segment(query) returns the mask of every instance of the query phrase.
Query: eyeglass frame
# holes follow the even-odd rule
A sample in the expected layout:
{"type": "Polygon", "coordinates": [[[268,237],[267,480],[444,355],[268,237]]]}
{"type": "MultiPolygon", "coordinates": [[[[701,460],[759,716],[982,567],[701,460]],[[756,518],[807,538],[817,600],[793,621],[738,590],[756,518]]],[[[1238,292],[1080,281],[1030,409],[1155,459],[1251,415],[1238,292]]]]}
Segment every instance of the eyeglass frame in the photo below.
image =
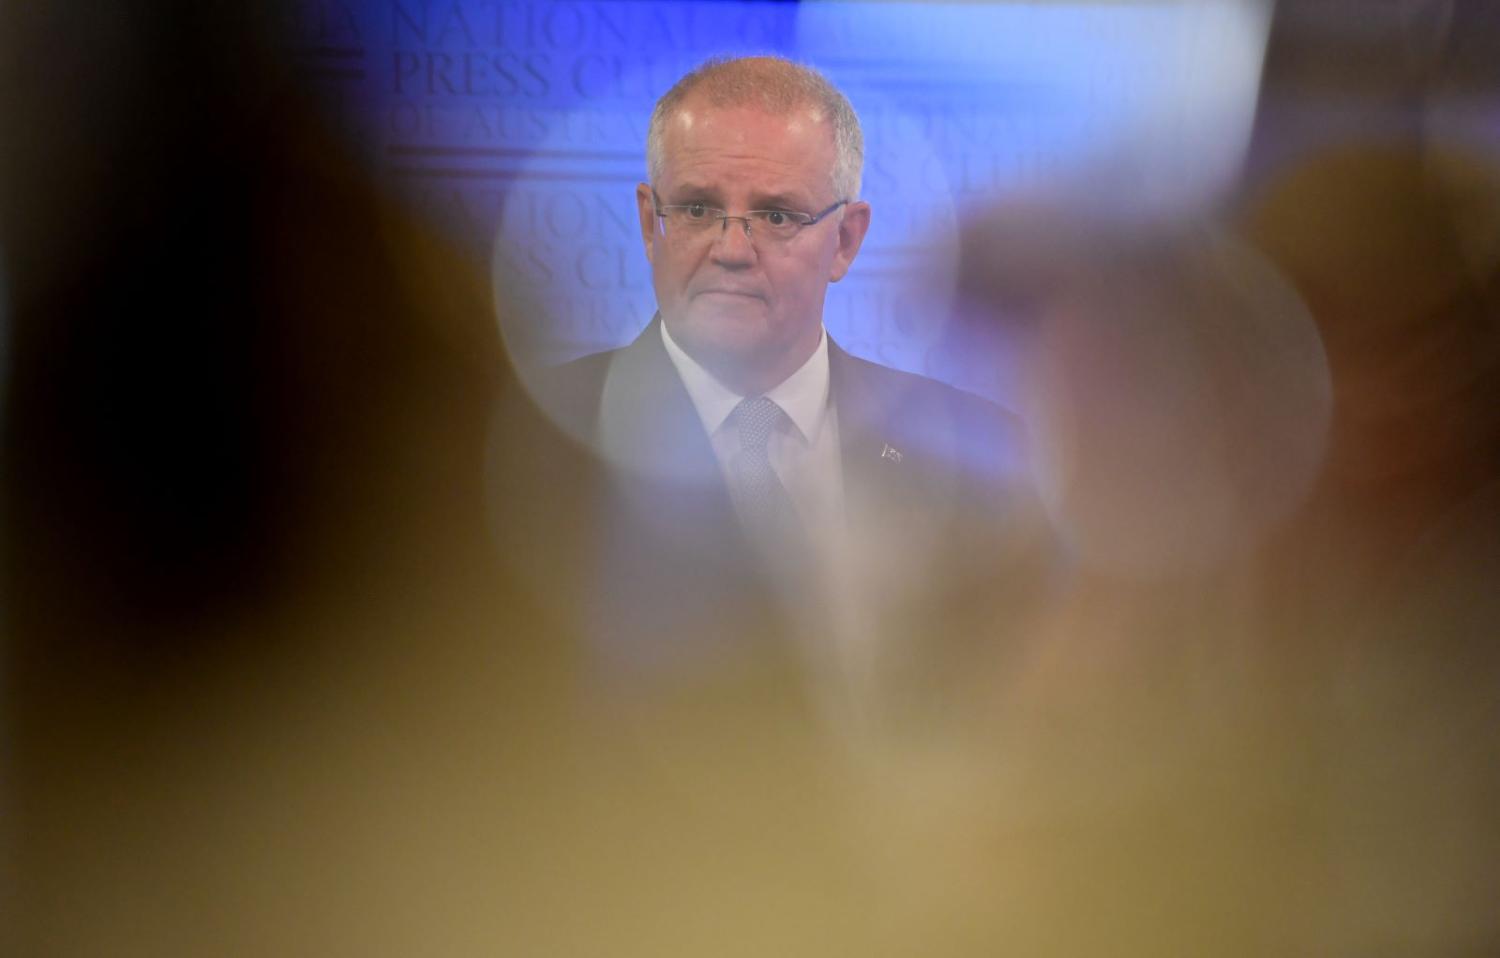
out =
{"type": "Polygon", "coordinates": [[[840,199],[815,215],[795,210],[748,210],[742,215],[731,215],[725,210],[697,203],[685,204],[662,204],[656,190],[652,187],[653,213],[660,220],[666,220],[666,210],[688,208],[692,206],[702,206],[705,211],[716,211],[718,215],[713,218],[718,220],[721,227],[721,236],[727,229],[727,222],[732,219],[742,221],[745,235],[753,240],[754,234],[751,228],[751,215],[756,214],[780,213],[785,215],[808,216],[807,220],[799,224],[797,232],[786,236],[786,242],[801,234],[802,230],[817,224],[840,208],[851,203],[850,199],[840,199]]]}

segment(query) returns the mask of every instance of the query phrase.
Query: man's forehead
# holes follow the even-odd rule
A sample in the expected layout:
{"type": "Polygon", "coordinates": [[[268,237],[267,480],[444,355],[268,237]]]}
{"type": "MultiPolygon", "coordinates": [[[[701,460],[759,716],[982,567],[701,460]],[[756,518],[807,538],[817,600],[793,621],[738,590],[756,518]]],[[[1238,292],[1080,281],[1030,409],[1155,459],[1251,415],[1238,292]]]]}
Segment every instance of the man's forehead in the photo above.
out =
{"type": "Polygon", "coordinates": [[[792,133],[828,126],[818,105],[809,103],[797,104],[786,110],[774,110],[753,102],[734,104],[716,103],[704,97],[688,96],[671,114],[666,125],[668,133],[686,134],[706,128],[713,128],[715,133],[723,135],[739,130],[744,134],[747,120],[757,125],[772,122],[792,133]]]}

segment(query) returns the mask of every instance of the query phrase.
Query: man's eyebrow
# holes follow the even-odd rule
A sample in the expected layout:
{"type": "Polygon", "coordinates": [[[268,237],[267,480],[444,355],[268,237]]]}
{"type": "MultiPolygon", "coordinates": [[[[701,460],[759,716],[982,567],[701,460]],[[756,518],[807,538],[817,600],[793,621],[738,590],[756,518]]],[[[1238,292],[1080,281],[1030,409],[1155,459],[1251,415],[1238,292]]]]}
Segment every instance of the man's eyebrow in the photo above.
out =
{"type": "Polygon", "coordinates": [[[678,185],[668,193],[673,197],[686,197],[684,196],[715,198],[717,194],[715,190],[692,183],[684,183],[678,185]]]}
{"type": "Polygon", "coordinates": [[[801,197],[790,193],[783,192],[763,195],[757,194],[752,205],[757,209],[779,209],[798,210],[807,205],[805,200],[801,197]]]}
{"type": "MultiPolygon", "coordinates": [[[[773,209],[802,210],[809,207],[807,200],[796,192],[784,191],[766,194],[754,194],[749,208],[756,209],[773,209]]],[[[662,197],[666,201],[677,201],[685,198],[700,199],[719,204],[722,200],[717,189],[690,182],[685,182],[677,185],[662,197]]]]}

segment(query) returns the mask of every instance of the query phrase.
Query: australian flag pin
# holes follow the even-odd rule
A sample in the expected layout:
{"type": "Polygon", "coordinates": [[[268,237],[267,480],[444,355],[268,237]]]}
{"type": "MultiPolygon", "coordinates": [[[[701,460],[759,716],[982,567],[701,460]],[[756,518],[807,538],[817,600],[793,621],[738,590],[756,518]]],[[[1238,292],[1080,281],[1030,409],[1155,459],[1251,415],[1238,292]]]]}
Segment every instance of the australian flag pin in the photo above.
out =
{"type": "Polygon", "coordinates": [[[903,458],[903,453],[887,443],[883,445],[880,457],[893,463],[899,464],[903,458]]]}

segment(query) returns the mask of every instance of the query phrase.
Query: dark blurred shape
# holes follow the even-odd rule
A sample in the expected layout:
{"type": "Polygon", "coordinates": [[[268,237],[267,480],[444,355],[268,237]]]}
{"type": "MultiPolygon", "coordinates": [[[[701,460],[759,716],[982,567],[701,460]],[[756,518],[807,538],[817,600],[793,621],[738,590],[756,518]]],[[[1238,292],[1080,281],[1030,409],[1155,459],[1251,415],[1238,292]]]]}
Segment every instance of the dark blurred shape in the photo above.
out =
{"type": "Polygon", "coordinates": [[[1328,467],[1312,502],[1284,543],[1276,567],[1298,627],[1326,635],[1383,636],[1409,644],[1400,634],[1412,628],[1428,633],[1424,641],[1489,669],[1500,664],[1493,643],[1500,607],[1492,591],[1500,533],[1495,501],[1500,482],[1500,243],[1500,158],[1442,144],[1405,141],[1354,144],[1315,153],[1267,186],[1249,214],[1250,233],[1304,292],[1327,342],[1336,397],[1328,467]]]}
{"type": "MultiPolygon", "coordinates": [[[[996,776],[1042,789],[1036,821],[1069,821],[1030,851],[1054,869],[1033,870],[1082,896],[1092,874],[1129,875],[1128,905],[1096,921],[1117,931],[1108,946],[1141,953],[1235,928],[1207,952],[1462,955],[1494,952],[1500,933],[1491,903],[1500,884],[1500,700],[1494,695],[1500,673],[1500,423],[1499,180],[1492,121],[1500,90],[1493,59],[1474,55],[1497,44],[1495,16],[1481,4],[1281,4],[1272,40],[1254,150],[1238,206],[1204,224],[1108,220],[1087,195],[998,207],[966,234],[964,288],[971,307],[1024,338],[1030,378],[1048,386],[1032,413],[1049,507],[1081,560],[1074,589],[1034,634],[1018,669],[997,682],[996,776]],[[1110,560],[1184,559],[1184,547],[1215,541],[1216,501],[1278,506],[1203,563],[1110,560]],[[1325,362],[1317,389],[1265,374],[1307,351],[1284,347],[1311,341],[1325,362]],[[1314,461],[1286,456],[1302,436],[1319,439],[1314,461]],[[1163,932],[1135,925],[1161,903],[1163,932]],[[1275,901],[1276,928],[1247,916],[1275,901]],[[1096,849],[1132,849],[1107,865],[1096,849]]],[[[1051,932],[1063,926],[1057,891],[1035,896],[1051,932]]]]}
{"type": "Polygon", "coordinates": [[[1080,204],[1000,207],[972,226],[966,238],[965,289],[969,300],[1022,330],[1022,394],[1043,499],[1076,561],[1089,571],[1139,580],[1218,572],[1247,555],[1301,503],[1321,468],[1330,406],[1328,372],[1319,335],[1298,295],[1250,248],[1211,224],[1142,223],[1091,216],[1080,204]]]}
{"type": "Polygon", "coordinates": [[[1261,627],[1276,650],[1287,690],[1306,688],[1295,707],[1324,756],[1318,773],[1343,822],[1331,835],[1329,861],[1345,887],[1343,905],[1365,916],[1351,940],[1367,945],[1402,936],[1425,954],[1459,954],[1492,950],[1500,934],[1490,902],[1500,879],[1500,764],[1494,755],[1500,727],[1495,690],[1500,672],[1500,388],[1500,252],[1494,240],[1500,209],[1500,157],[1430,136],[1352,137],[1340,145],[1313,149],[1261,184],[1247,211],[1247,232],[1303,293],[1327,345],[1334,399],[1327,466],[1306,505],[1266,548],[1256,568],[1261,627]]]}
{"type": "Polygon", "coordinates": [[[11,368],[5,400],[3,713],[6,910],[0,947],[6,954],[189,953],[246,947],[251,923],[287,921],[266,940],[285,942],[294,919],[254,895],[303,876],[300,844],[337,830],[319,808],[357,800],[349,773],[299,779],[293,768],[351,768],[354,753],[390,754],[394,739],[376,726],[344,740],[343,722],[360,726],[399,706],[366,707],[365,688],[441,671],[466,654],[507,666],[479,670],[500,702],[507,682],[525,683],[538,626],[498,574],[483,530],[482,449],[489,413],[506,380],[485,279],[380,190],[279,56],[273,7],[131,2],[96,8],[67,3],[0,8],[0,109],[7,131],[0,164],[0,246],[6,250],[11,368]],[[263,856],[236,845],[236,821],[269,835],[263,856]]]}
{"type": "Polygon", "coordinates": [[[477,448],[464,434],[483,430],[486,397],[503,365],[487,319],[487,293],[436,240],[380,195],[274,55],[271,12],[250,13],[186,4],[121,4],[83,18],[63,7],[7,9],[4,55],[9,136],[4,161],[3,243],[11,257],[15,373],[9,386],[6,458],[11,582],[6,607],[18,632],[157,634],[262,606],[314,581],[364,576],[372,563],[404,560],[403,536],[466,533],[478,509],[477,448]]]}
{"type": "Polygon", "coordinates": [[[1455,481],[1474,470],[1496,439],[1496,274],[1500,267],[1500,166],[1477,154],[1444,149],[1424,150],[1410,141],[1346,146],[1313,155],[1268,187],[1252,216],[1251,235],[1306,294],[1326,342],[1338,387],[1337,445],[1333,470],[1348,480],[1378,482],[1414,472],[1448,472],[1455,481]]]}

